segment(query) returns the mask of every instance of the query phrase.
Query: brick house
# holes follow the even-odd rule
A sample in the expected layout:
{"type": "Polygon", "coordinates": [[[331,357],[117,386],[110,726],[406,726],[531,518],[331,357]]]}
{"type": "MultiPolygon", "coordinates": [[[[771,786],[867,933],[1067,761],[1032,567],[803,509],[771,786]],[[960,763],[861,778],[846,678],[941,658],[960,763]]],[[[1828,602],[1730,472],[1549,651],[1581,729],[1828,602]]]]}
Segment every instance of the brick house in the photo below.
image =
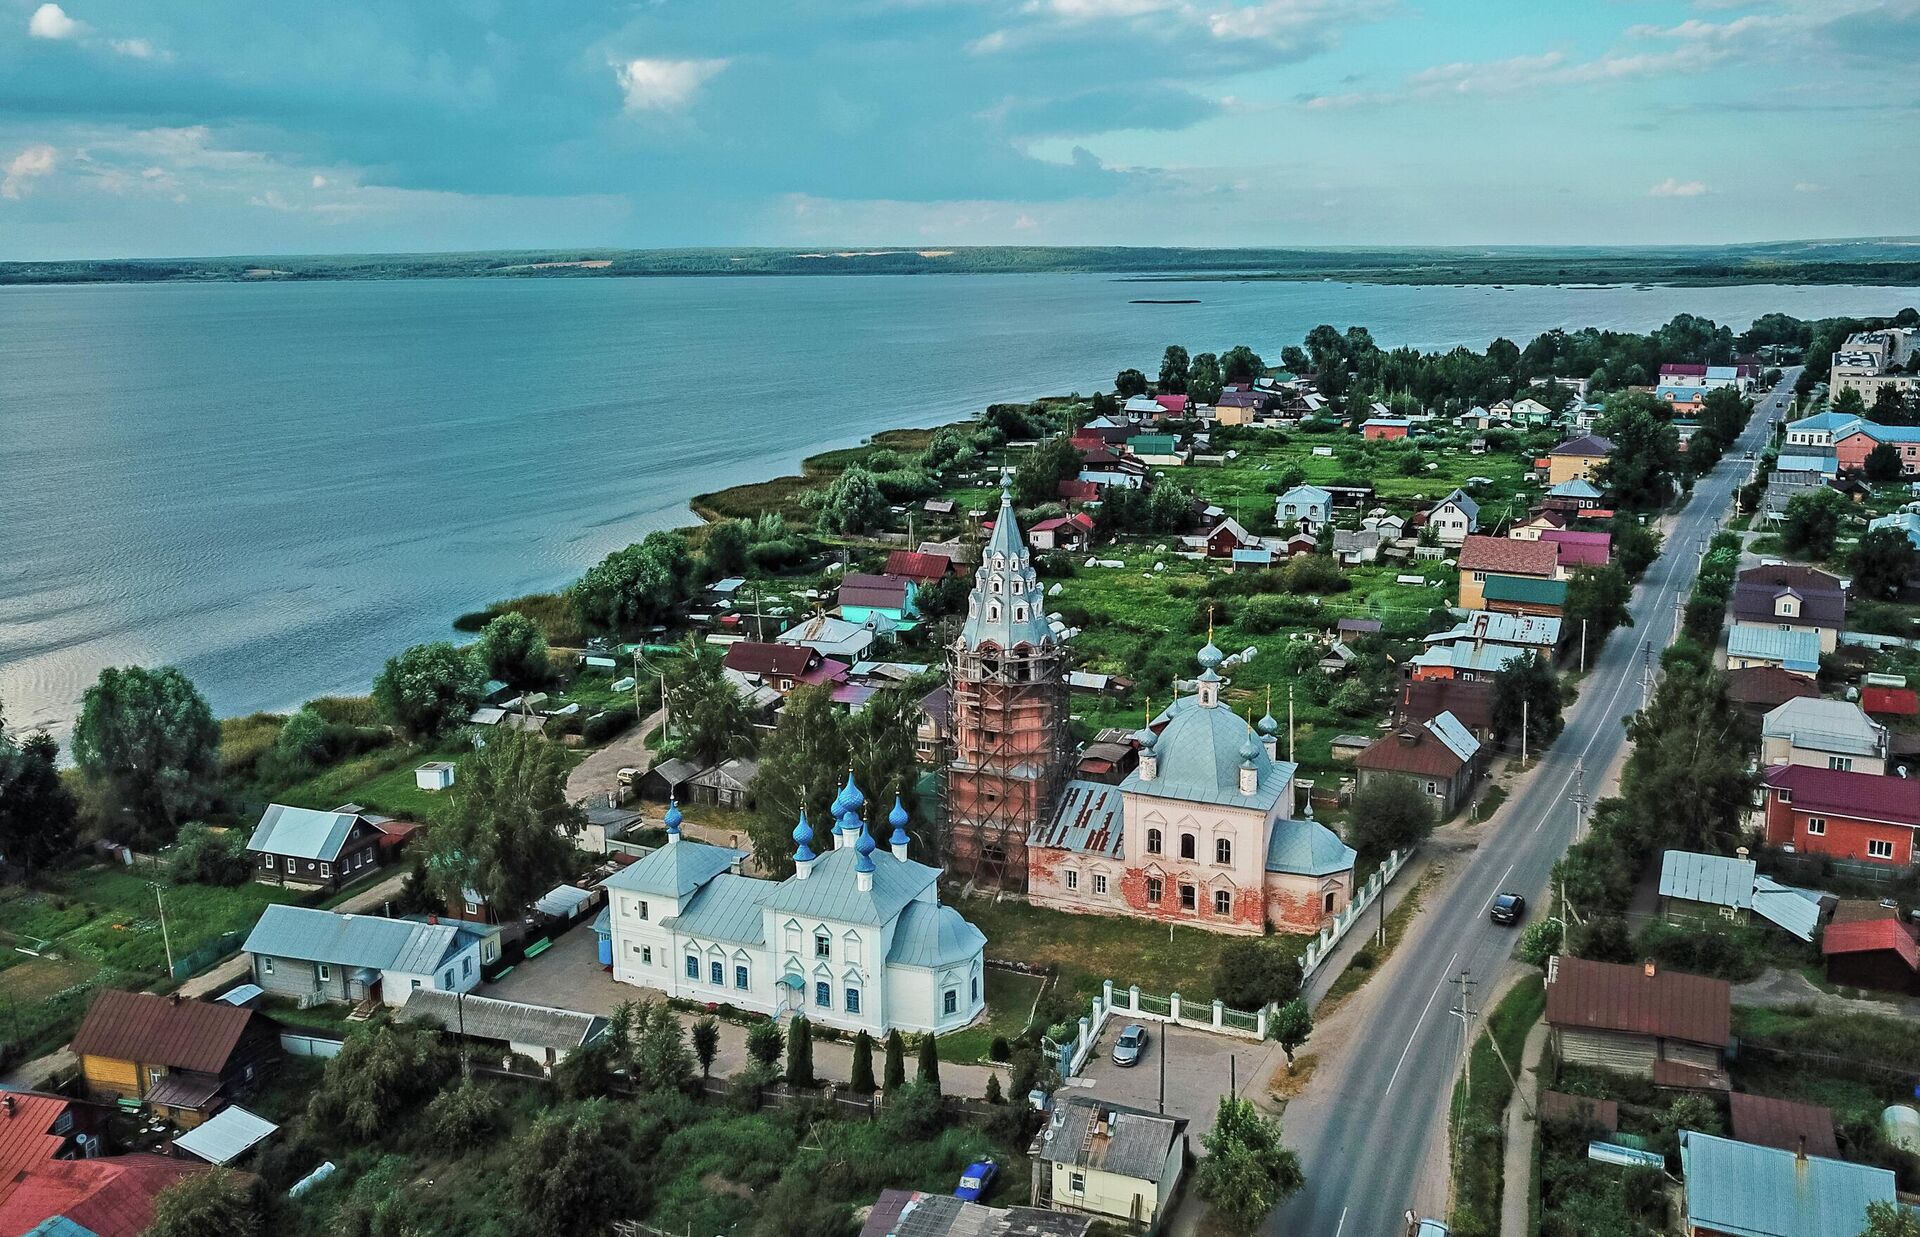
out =
{"type": "Polygon", "coordinates": [[[1920,831],[1920,780],[1789,764],[1768,767],[1763,778],[1765,801],[1765,839],[1768,844],[1835,859],[1870,862],[1904,870],[1916,863],[1916,831],[1920,831]]]}

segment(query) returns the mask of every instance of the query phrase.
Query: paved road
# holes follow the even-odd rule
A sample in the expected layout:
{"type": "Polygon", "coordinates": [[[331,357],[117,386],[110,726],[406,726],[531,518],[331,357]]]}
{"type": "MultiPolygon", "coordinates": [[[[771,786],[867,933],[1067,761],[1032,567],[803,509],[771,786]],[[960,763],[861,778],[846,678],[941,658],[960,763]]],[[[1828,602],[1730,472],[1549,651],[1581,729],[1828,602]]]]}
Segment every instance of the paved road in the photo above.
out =
{"type": "Polygon", "coordinates": [[[1447,1111],[1462,1052],[1463,1032],[1453,980],[1467,970],[1475,980],[1476,1010],[1510,965],[1517,933],[1490,925],[1485,912],[1496,891],[1517,891],[1542,908],[1552,865],[1572,839],[1574,819],[1568,797],[1582,763],[1588,793],[1626,745],[1622,722],[1643,704],[1643,675],[1672,637],[1677,609],[1696,576],[1700,549],[1729,509],[1733,491],[1752,471],[1743,451],[1759,450],[1790,397],[1797,370],[1788,370],[1780,386],[1762,402],[1744,435],[1676,516],[1663,553],[1637,589],[1631,609],[1635,623],[1609,640],[1566,720],[1564,732],[1499,816],[1501,822],[1465,863],[1463,872],[1431,898],[1418,930],[1372,981],[1384,989],[1354,1051],[1344,1052],[1312,1086],[1328,1101],[1297,1131],[1307,1187],[1268,1219],[1263,1232],[1273,1237],[1399,1237],[1407,1208],[1444,1216],[1445,1184],[1429,1166],[1443,1161],[1447,1111]]]}

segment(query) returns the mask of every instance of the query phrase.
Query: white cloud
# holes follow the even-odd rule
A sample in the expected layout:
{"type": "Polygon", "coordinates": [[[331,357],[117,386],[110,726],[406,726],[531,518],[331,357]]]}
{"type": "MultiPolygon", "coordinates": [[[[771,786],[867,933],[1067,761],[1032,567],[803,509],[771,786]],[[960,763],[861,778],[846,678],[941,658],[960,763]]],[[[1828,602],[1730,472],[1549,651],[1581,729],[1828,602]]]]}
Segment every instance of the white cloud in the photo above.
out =
{"type": "Polygon", "coordinates": [[[1800,193],[1819,193],[1825,191],[1825,186],[1815,182],[1804,181],[1796,183],[1793,187],[1794,191],[1800,193]]]}
{"type": "Polygon", "coordinates": [[[1170,0],[1034,0],[1026,6],[1029,12],[1046,12],[1064,20],[1076,21],[1107,20],[1139,16],[1175,7],[1170,0]]]}
{"type": "Polygon", "coordinates": [[[50,40],[65,40],[77,37],[84,29],[82,24],[69,16],[58,3],[42,3],[29,18],[28,30],[31,37],[50,40]]]}
{"type": "Polygon", "coordinates": [[[118,54],[138,59],[153,59],[160,54],[149,40],[142,38],[128,38],[111,41],[110,47],[118,54]]]}
{"type": "Polygon", "coordinates": [[[637,58],[614,64],[617,81],[624,95],[627,112],[677,110],[687,105],[701,85],[726,68],[730,62],[726,59],[687,59],[681,60],[637,58]]]}
{"type": "Polygon", "coordinates": [[[967,49],[974,54],[989,54],[1003,50],[1008,46],[1010,37],[1006,29],[997,29],[971,42],[967,49]]]}
{"type": "Polygon", "coordinates": [[[57,152],[51,145],[37,144],[28,147],[17,155],[7,164],[4,177],[0,177],[0,198],[17,200],[30,190],[31,182],[52,172],[57,162],[57,152]]]}
{"type": "Polygon", "coordinates": [[[315,174],[311,179],[311,187],[316,190],[326,188],[329,182],[326,176],[319,174],[315,174]]]}
{"type": "Polygon", "coordinates": [[[1681,181],[1676,178],[1671,177],[1651,187],[1648,196],[1661,197],[1696,197],[1709,193],[1709,188],[1703,181],[1681,181]]]}

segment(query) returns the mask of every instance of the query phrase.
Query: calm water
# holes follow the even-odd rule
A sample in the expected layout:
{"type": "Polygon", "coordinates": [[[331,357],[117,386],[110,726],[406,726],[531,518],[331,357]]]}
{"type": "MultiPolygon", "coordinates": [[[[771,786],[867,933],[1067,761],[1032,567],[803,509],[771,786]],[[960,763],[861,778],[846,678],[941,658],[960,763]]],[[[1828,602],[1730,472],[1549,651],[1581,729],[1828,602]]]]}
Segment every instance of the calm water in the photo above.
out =
{"type": "Polygon", "coordinates": [[[1916,299],[1912,289],[1755,287],[1714,289],[1427,288],[1291,283],[1140,285],[1092,275],[348,283],[0,289],[0,692],[10,726],[68,726],[81,692],[106,664],[175,663],[193,677],[221,714],[284,708],[318,693],[363,691],[382,660],[408,643],[447,635],[450,618],[490,600],[561,585],[603,554],[655,528],[685,523],[691,494],[791,468],[803,455],[893,426],[938,423],[999,400],[1096,387],[1128,363],[1150,370],[1167,341],[1216,350],[1244,341],[1270,357],[1318,322],[1368,325],[1382,345],[1453,346],[1593,324],[1642,330],[1686,310],[1740,327],[1762,312],[1888,314],[1916,299]],[[1135,296],[1199,296],[1198,306],[1130,306],[1135,296]]]}

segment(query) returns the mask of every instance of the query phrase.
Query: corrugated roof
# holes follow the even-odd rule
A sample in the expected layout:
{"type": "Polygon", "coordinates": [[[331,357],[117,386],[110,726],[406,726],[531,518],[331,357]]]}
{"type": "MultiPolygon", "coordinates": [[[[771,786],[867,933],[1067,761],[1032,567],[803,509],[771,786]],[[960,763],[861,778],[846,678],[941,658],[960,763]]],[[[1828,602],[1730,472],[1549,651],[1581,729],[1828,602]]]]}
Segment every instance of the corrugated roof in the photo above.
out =
{"type": "Polygon", "coordinates": [[[1800,811],[1908,826],[1920,826],[1920,781],[1892,776],[1834,770],[1805,765],[1779,765],[1767,767],[1763,779],[1768,786],[1787,793],[1784,799],[1800,811]]]}
{"type": "Polygon", "coordinates": [[[1584,1121],[1610,1133],[1618,1129],[1618,1103],[1614,1100],[1572,1095],[1544,1089],[1539,1096],[1538,1114],[1541,1121],[1584,1121]]]}
{"type": "Polygon", "coordinates": [[[1895,1176],[1889,1170],[1822,1157],[1801,1158],[1786,1150],[1684,1130],[1680,1136],[1686,1219],[1692,1226],[1733,1237],[1829,1237],[1857,1233],[1864,1225],[1868,1203],[1876,1201],[1897,1202],[1895,1176]]]}
{"type": "Polygon", "coordinates": [[[849,572],[841,581],[838,593],[840,604],[883,609],[899,609],[906,606],[914,587],[913,582],[907,578],[849,572]]]}
{"type": "Polygon", "coordinates": [[[1551,1026],[1605,1030],[1656,1036],[1723,1048],[1730,1038],[1730,986],[1722,980],[1659,969],[1648,975],[1646,968],[1558,956],[1549,961],[1546,1018],[1551,1026]]]}
{"type": "Polygon", "coordinates": [[[685,936],[705,942],[764,945],[766,941],[762,909],[777,886],[776,882],[723,872],[707,881],[690,899],[680,914],[663,919],[661,923],[685,936]]]}
{"type": "Polygon", "coordinates": [[[98,1237],[139,1237],[151,1222],[154,1198],[185,1176],[207,1170],[204,1165],[157,1154],[133,1153],[93,1159],[49,1162],[29,1172],[0,1203],[0,1232],[24,1232],[52,1216],[62,1216],[98,1237]]]}
{"type": "Polygon", "coordinates": [[[605,888],[683,899],[705,883],[745,858],[744,851],[683,839],[658,848],[603,881],[605,888]]]}
{"type": "Polygon", "coordinates": [[[52,1133],[50,1128],[75,1102],[66,1097],[0,1089],[12,1105],[11,1114],[0,1120],[0,1198],[4,1196],[17,1174],[54,1158],[66,1141],[66,1136],[52,1133]]]}
{"type": "Polygon", "coordinates": [[[237,1105],[230,1105],[200,1125],[174,1139],[174,1146],[214,1165],[228,1164],[277,1131],[279,1126],[237,1105]]]}
{"type": "Polygon", "coordinates": [[[1810,631],[1791,631],[1736,622],[1728,633],[1728,652],[1730,657],[1740,657],[1777,662],[1789,669],[1817,672],[1819,666],[1820,642],[1818,634],[1810,631]]]}
{"type": "MultiPolygon", "coordinates": [[[[1871,721],[1859,706],[1851,702],[1810,697],[1786,701],[1767,713],[1762,724],[1763,738],[1785,738],[1797,746],[1806,746],[1837,753],[1870,756],[1883,752],[1885,730],[1871,721]]],[[[1777,633],[1801,636],[1817,650],[1817,637],[1812,633],[1777,633]]]]}
{"type": "Polygon", "coordinates": [[[985,935],[952,907],[923,901],[913,901],[900,914],[888,955],[888,964],[930,969],[967,962],[984,951],[985,935]]]}
{"type": "Polygon", "coordinates": [[[422,988],[411,991],[399,1015],[402,1019],[427,1021],[455,1034],[563,1050],[576,1049],[594,1040],[606,1025],[606,1019],[588,1013],[545,1006],[422,988]]]}
{"type": "Polygon", "coordinates": [[[345,966],[423,974],[435,970],[453,948],[458,933],[450,924],[430,924],[284,905],[267,906],[243,947],[246,953],[345,966]]]}
{"type": "Polygon", "coordinates": [[[1561,580],[1492,574],[1484,581],[1483,596],[1487,602],[1503,602],[1561,607],[1565,606],[1569,582],[1561,580]]]}
{"type": "Polygon", "coordinates": [[[1278,819],[1273,824],[1263,868],[1269,873],[1318,877],[1352,871],[1356,861],[1356,852],[1345,844],[1332,830],[1314,820],[1278,819]]]}
{"type": "Polygon", "coordinates": [[[1548,454],[1553,455],[1591,457],[1606,456],[1615,449],[1615,444],[1608,438],[1598,434],[1584,436],[1566,441],[1552,449],[1548,454]]]}
{"type": "Polygon", "coordinates": [[[1051,819],[1035,826],[1029,845],[1117,859],[1123,856],[1124,796],[1116,785],[1076,779],[1068,782],[1062,792],[1058,808],[1051,819]]]}
{"type": "Polygon", "coordinates": [[[1733,703],[1771,708],[1788,700],[1819,695],[1817,685],[1806,678],[1774,665],[1762,665],[1731,670],[1726,673],[1728,697],[1733,703]]]}
{"type": "Polygon", "coordinates": [[[875,853],[872,890],[859,891],[854,867],[857,857],[852,846],[841,845],[816,859],[807,880],[789,879],[778,884],[766,903],[769,910],[805,917],[849,923],[882,924],[895,917],[902,909],[937,881],[940,870],[911,860],[902,861],[885,854],[875,853]]]}
{"type": "Polygon", "coordinates": [[[215,1075],[222,1073],[245,1032],[257,1015],[252,1011],[222,1003],[109,989],[98,993],[70,1044],[75,1056],[91,1056],[215,1075]]]}
{"type": "Polygon", "coordinates": [[[1073,1096],[1061,1102],[1057,1095],[1055,1113],[1043,1132],[1039,1154],[1043,1160],[1093,1168],[1132,1179],[1156,1182],[1164,1175],[1167,1161],[1183,1139],[1186,1120],[1140,1111],[1089,1096],[1073,1096]]]}
{"type": "Polygon", "coordinates": [[[353,813],[326,811],[272,804],[264,812],[249,840],[248,849],[320,861],[335,861],[359,817],[353,813]]]}
{"type": "Polygon", "coordinates": [[[726,668],[745,674],[793,677],[802,674],[820,658],[818,651],[804,645],[741,641],[728,646],[723,662],[726,668]]]}
{"type": "Polygon", "coordinates": [[[1757,865],[1753,860],[1668,849],[1663,856],[1659,890],[1660,896],[1740,909],[1751,909],[1757,865]]]}
{"type": "MultiPolygon", "coordinates": [[[[1456,775],[1478,749],[1478,742],[1467,736],[1474,746],[1464,754],[1453,745],[1457,740],[1443,739],[1434,726],[1440,717],[1452,717],[1444,712],[1424,723],[1408,724],[1376,740],[1356,757],[1356,767],[1363,769],[1425,777],[1451,778],[1456,775]]],[[[1453,727],[1464,735],[1465,729],[1454,718],[1453,727]]]]}
{"type": "Polygon", "coordinates": [[[1479,752],[1480,744],[1460,721],[1449,712],[1443,712],[1426,722],[1427,728],[1456,756],[1463,761],[1470,761],[1479,752]]]}
{"type": "Polygon", "coordinates": [[[1914,716],[1920,713],[1920,696],[1910,689],[1866,686],[1861,689],[1860,704],[1869,715],[1902,716],[1914,716]]]}
{"type": "Polygon", "coordinates": [[[1830,1158],[1839,1157],[1832,1110],[1822,1106],[1738,1092],[1729,1095],[1732,1134],[1737,1141],[1830,1158]]]}
{"type": "Polygon", "coordinates": [[[1756,878],[1753,899],[1753,912],[1804,941],[1811,942],[1818,926],[1823,898],[1819,893],[1781,884],[1770,877],[1762,875],[1756,878]]]}
{"type": "Polygon", "coordinates": [[[1546,492],[1550,497],[1580,500],[1586,499],[1597,500],[1603,496],[1603,491],[1583,477],[1575,477],[1552,485],[1546,492]]]}
{"type": "Polygon", "coordinates": [[[1909,969],[1920,970],[1920,947],[1906,927],[1897,920],[1876,919],[1829,924],[1821,936],[1821,949],[1823,956],[1886,951],[1897,953],[1909,969]]]}
{"type": "Polygon", "coordinates": [[[1555,616],[1520,615],[1484,610],[1468,610],[1461,621],[1448,631],[1427,635],[1423,640],[1429,645],[1467,640],[1531,647],[1551,647],[1559,642],[1563,620],[1555,616]]]}

